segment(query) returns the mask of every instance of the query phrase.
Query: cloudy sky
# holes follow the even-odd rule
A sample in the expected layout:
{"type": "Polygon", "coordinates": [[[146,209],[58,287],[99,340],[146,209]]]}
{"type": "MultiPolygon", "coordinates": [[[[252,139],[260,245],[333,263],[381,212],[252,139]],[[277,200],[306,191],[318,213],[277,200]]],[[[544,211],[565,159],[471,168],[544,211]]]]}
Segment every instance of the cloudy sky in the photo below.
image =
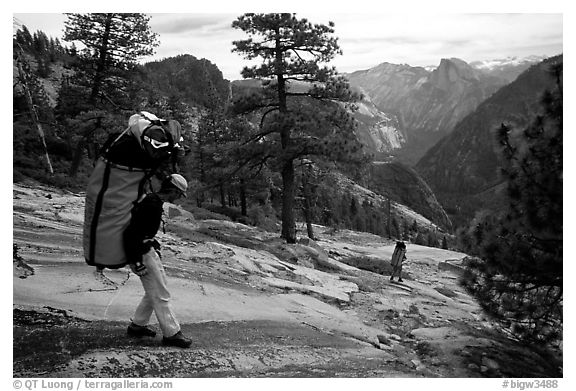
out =
{"type": "MultiPolygon", "coordinates": [[[[335,22],[335,33],[344,54],[336,57],[332,63],[341,72],[349,72],[373,67],[383,62],[404,63],[415,66],[438,65],[442,58],[457,57],[468,62],[503,58],[511,56],[545,55],[552,56],[563,52],[563,16],[559,7],[544,9],[521,6],[503,9],[491,8],[472,10],[441,7],[442,1],[435,1],[433,10],[421,8],[416,12],[408,12],[408,9],[371,8],[369,1],[360,3],[363,7],[353,8],[348,4],[348,9],[335,7],[318,9],[299,6],[289,10],[316,23],[326,24],[330,21],[335,22]]],[[[236,11],[231,7],[221,7],[226,13],[209,10],[198,12],[151,13],[150,28],[159,35],[160,44],[155,55],[144,60],[160,59],[181,54],[191,54],[198,58],[205,58],[217,65],[227,79],[239,79],[241,68],[249,63],[236,53],[231,53],[232,41],[247,38],[242,31],[231,29],[231,22],[245,11],[262,11],[258,9],[247,9],[236,11]]],[[[27,26],[31,32],[41,30],[53,37],[61,37],[66,18],[62,13],[47,12],[40,7],[25,12],[12,14],[16,21],[27,26]]],[[[413,0],[409,3],[415,6],[420,2],[413,0]]],[[[71,11],[79,12],[72,6],[71,11]]]]}

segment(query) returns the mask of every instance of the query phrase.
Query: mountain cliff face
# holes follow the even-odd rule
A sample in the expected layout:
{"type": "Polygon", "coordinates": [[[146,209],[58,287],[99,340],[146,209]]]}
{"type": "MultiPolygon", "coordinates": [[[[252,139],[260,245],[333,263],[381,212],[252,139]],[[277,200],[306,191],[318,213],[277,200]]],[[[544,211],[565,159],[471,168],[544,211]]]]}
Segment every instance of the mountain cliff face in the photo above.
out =
{"type": "Polygon", "coordinates": [[[495,68],[484,68],[474,67],[459,59],[442,59],[437,68],[431,71],[425,68],[383,63],[369,70],[359,71],[347,75],[351,86],[362,89],[380,111],[384,112],[387,116],[396,118],[398,124],[397,133],[402,134],[404,138],[402,148],[393,152],[404,162],[413,164],[433,145],[446,135],[450,133],[457,123],[497,90],[509,82],[516,69],[518,75],[523,68],[516,68],[511,64],[506,68],[507,76],[503,77],[495,68]]]}
{"type": "Polygon", "coordinates": [[[540,98],[545,90],[553,87],[554,81],[548,70],[552,64],[562,63],[562,56],[556,56],[533,66],[522,74],[512,83],[502,88],[478,107],[474,112],[468,115],[456,125],[453,132],[442,140],[427,152],[415,167],[439,198],[444,199],[458,197],[462,200],[469,196],[479,193],[498,184],[500,180],[499,175],[500,160],[494,132],[503,123],[517,129],[523,129],[538,112],[540,98]]]}
{"type": "Polygon", "coordinates": [[[368,152],[373,154],[376,159],[382,159],[390,156],[390,152],[402,148],[406,141],[404,134],[401,133],[397,118],[393,115],[387,114],[378,109],[371,100],[369,96],[362,91],[364,95],[364,99],[357,103],[358,109],[353,115],[357,121],[358,125],[356,132],[357,137],[368,152]]]}

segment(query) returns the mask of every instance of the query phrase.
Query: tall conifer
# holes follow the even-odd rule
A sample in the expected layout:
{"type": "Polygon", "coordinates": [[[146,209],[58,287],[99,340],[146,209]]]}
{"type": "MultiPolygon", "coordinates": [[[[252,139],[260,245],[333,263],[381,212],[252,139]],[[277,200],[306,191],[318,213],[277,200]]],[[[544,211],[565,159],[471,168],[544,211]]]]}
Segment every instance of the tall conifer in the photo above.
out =
{"type": "Polygon", "coordinates": [[[503,174],[507,180],[509,207],[507,211],[498,215],[490,215],[478,221],[470,228],[466,242],[471,243],[471,249],[481,258],[470,264],[464,283],[468,290],[474,294],[487,312],[508,325],[516,335],[526,340],[545,341],[559,338],[562,332],[563,284],[563,202],[562,198],[563,182],[562,150],[563,146],[563,129],[562,62],[551,65],[550,70],[557,83],[557,88],[544,94],[542,101],[542,113],[536,117],[529,126],[521,131],[505,124],[498,129],[497,139],[501,146],[504,163],[503,174]]]}
{"type": "Polygon", "coordinates": [[[236,102],[236,111],[245,113],[259,111],[261,120],[258,134],[252,136],[253,143],[265,144],[268,157],[278,160],[277,166],[282,178],[282,237],[293,244],[296,240],[294,207],[295,185],[294,160],[315,155],[330,155],[343,159],[351,150],[356,151],[360,149],[353,134],[354,124],[344,107],[335,102],[350,103],[359,98],[350,91],[347,81],[332,67],[323,66],[341,52],[336,38],[332,36],[334,24],[330,22],[328,26],[310,23],[307,19],[298,19],[294,14],[258,14],[248,13],[238,17],[232,26],[250,35],[248,39],[234,42],[234,51],[250,60],[260,58],[261,64],[243,68],[242,77],[263,80],[263,89],[236,102]]]}
{"type": "Polygon", "coordinates": [[[126,80],[129,76],[128,71],[132,70],[139,58],[152,55],[158,43],[156,34],[152,32],[148,24],[150,17],[137,13],[100,13],[80,14],[70,13],[65,23],[64,40],[71,42],[81,42],[85,48],[82,64],[82,72],[89,84],[90,92],[90,100],[93,104],[103,92],[123,88],[122,80],[126,80]]]}

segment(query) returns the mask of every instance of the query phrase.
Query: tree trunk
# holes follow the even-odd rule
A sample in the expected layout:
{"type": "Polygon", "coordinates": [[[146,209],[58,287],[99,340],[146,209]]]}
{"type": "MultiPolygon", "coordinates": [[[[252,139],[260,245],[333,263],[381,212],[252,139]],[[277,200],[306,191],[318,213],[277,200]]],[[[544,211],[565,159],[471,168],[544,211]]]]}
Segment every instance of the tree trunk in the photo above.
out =
{"type": "Polygon", "coordinates": [[[284,164],[282,171],[283,188],[282,203],[282,230],[281,237],[285,239],[289,243],[296,243],[295,217],[294,216],[294,169],[292,160],[287,160],[284,164]]]}
{"type": "Polygon", "coordinates": [[[54,174],[54,172],[49,156],[45,139],[45,135],[36,110],[28,84],[28,76],[25,72],[23,67],[21,63],[21,57],[19,53],[18,58],[18,68],[19,74],[25,94],[31,113],[32,120],[36,124],[38,133],[42,143],[44,150],[46,159],[50,173],[50,174],[54,174]]]}
{"type": "Polygon", "coordinates": [[[70,169],[69,174],[71,177],[75,177],[79,168],[84,150],[88,148],[89,139],[90,139],[95,131],[101,128],[101,123],[99,117],[94,127],[94,128],[84,130],[81,135],[81,137],[77,144],[72,160],[70,169]]]}
{"type": "MultiPolygon", "coordinates": [[[[197,163],[196,163],[198,175],[200,183],[200,187],[204,187],[206,183],[206,179],[204,159],[204,141],[202,132],[198,131],[196,136],[197,138],[197,163]]],[[[202,205],[205,200],[205,195],[203,191],[199,191],[196,198],[197,206],[202,208],[202,205]]]]}
{"type": "Polygon", "coordinates": [[[101,46],[93,83],[90,99],[91,103],[95,103],[99,93],[104,76],[104,73],[106,69],[106,63],[108,52],[108,44],[112,22],[113,14],[107,14],[106,22],[104,28],[105,28],[101,46]]]}
{"type": "Polygon", "coordinates": [[[245,182],[242,178],[240,181],[240,189],[241,209],[241,215],[243,216],[247,216],[247,203],[246,190],[246,186],[245,182]]]}
{"type": "Polygon", "coordinates": [[[220,202],[222,207],[225,208],[226,206],[226,196],[224,187],[222,184],[219,186],[220,194],[220,202]]]}
{"type": "MultiPolygon", "coordinates": [[[[282,206],[282,228],[281,237],[285,239],[288,243],[296,243],[296,235],[294,209],[294,199],[295,177],[294,167],[292,158],[284,154],[283,158],[284,162],[281,174],[283,183],[282,206]]],[[[280,117],[280,121],[284,121],[287,113],[287,100],[285,80],[284,78],[285,70],[283,66],[283,52],[280,50],[276,50],[275,71],[277,78],[277,87],[280,117]]],[[[291,129],[284,123],[282,123],[280,133],[281,139],[282,153],[286,152],[290,148],[291,140],[291,129]]],[[[282,48],[280,33],[278,29],[276,32],[276,48],[282,48]]]]}
{"type": "Polygon", "coordinates": [[[391,232],[391,202],[389,197],[387,200],[387,214],[388,212],[387,225],[388,237],[390,240],[392,235],[391,232]]]}
{"type": "Polygon", "coordinates": [[[310,189],[306,173],[303,177],[303,194],[304,198],[303,203],[304,201],[303,208],[304,216],[307,228],[307,234],[310,239],[315,240],[312,222],[311,204],[310,199],[311,198],[310,189]]]}
{"type": "Polygon", "coordinates": [[[227,195],[228,193],[228,206],[231,207],[236,207],[237,205],[236,199],[235,195],[233,191],[229,189],[227,195]]]}
{"type": "Polygon", "coordinates": [[[83,136],[78,142],[76,146],[71,165],[69,173],[70,177],[75,177],[78,171],[82,157],[83,152],[86,146],[86,140],[83,136]]]}
{"type": "MultiPolygon", "coordinates": [[[[281,237],[285,239],[289,243],[296,243],[296,235],[294,209],[295,171],[292,157],[286,155],[284,153],[284,161],[281,174],[283,183],[282,206],[282,230],[281,237]]],[[[290,146],[290,137],[291,129],[283,122],[281,133],[281,142],[283,152],[286,152],[290,146]]],[[[281,114],[285,114],[286,100],[285,94],[280,93],[281,114]]],[[[282,82],[283,86],[283,79],[279,78],[282,82]]]]}

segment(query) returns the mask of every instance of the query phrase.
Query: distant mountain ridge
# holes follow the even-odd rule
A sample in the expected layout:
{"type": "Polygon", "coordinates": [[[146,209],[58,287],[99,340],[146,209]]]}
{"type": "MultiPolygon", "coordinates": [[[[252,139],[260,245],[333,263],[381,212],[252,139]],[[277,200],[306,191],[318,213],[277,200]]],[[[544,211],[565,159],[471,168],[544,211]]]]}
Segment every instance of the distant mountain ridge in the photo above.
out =
{"type": "Polygon", "coordinates": [[[553,87],[555,81],[549,71],[550,65],[562,63],[562,55],[545,60],[529,68],[508,85],[503,87],[485,101],[473,112],[469,114],[458,123],[452,132],[433,147],[425,154],[415,167],[434,191],[437,197],[446,203],[447,200],[464,205],[472,198],[499,184],[501,180],[499,175],[500,159],[494,132],[503,122],[514,129],[522,129],[538,114],[539,102],[544,91],[553,87]]]}
{"type": "MultiPolygon", "coordinates": [[[[538,60],[538,56],[524,59],[512,59],[478,62],[473,65],[456,58],[442,59],[438,67],[430,71],[429,68],[415,67],[405,64],[398,65],[385,62],[373,68],[346,74],[352,87],[362,91],[377,108],[396,125],[395,132],[401,142],[401,148],[396,147],[388,149],[384,148],[395,143],[381,143],[379,151],[375,145],[367,145],[368,149],[374,152],[395,155],[406,163],[413,164],[432,146],[443,137],[451,132],[457,123],[501,87],[509,83],[531,64],[538,60]]],[[[360,139],[368,139],[365,135],[360,139]]]]}
{"type": "Polygon", "coordinates": [[[507,57],[502,59],[498,59],[481,61],[475,61],[470,63],[470,66],[483,72],[491,75],[506,79],[510,82],[514,81],[519,74],[529,68],[529,67],[546,59],[548,56],[541,56],[533,55],[526,57],[507,57]]]}

